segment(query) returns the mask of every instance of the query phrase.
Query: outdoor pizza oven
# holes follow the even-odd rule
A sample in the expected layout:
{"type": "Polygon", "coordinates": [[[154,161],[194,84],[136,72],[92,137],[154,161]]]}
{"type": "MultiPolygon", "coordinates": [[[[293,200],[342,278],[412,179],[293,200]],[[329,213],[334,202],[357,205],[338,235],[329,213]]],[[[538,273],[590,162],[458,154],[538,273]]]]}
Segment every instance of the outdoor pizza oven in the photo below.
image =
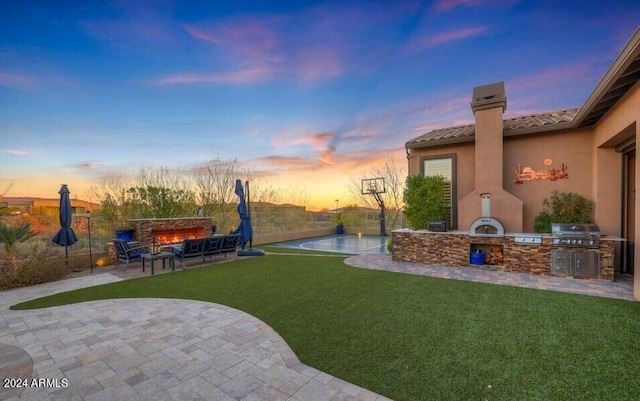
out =
{"type": "Polygon", "coordinates": [[[504,237],[505,232],[504,227],[500,221],[492,217],[491,216],[491,194],[487,193],[481,194],[482,210],[482,217],[474,221],[471,225],[469,231],[469,235],[473,237],[504,237]]]}

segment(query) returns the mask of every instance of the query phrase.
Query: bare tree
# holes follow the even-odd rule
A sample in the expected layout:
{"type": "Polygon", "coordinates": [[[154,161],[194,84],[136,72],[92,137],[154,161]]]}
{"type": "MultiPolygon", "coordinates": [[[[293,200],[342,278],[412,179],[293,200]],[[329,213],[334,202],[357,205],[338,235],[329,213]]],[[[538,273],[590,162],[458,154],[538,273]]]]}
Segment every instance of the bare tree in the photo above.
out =
{"type": "Polygon", "coordinates": [[[238,159],[226,160],[216,158],[208,162],[204,165],[193,169],[193,179],[195,184],[199,202],[202,208],[202,214],[205,216],[211,216],[215,218],[218,230],[225,232],[235,228],[237,217],[235,213],[237,202],[235,192],[235,181],[242,176],[246,176],[247,172],[242,170],[238,159]]]}

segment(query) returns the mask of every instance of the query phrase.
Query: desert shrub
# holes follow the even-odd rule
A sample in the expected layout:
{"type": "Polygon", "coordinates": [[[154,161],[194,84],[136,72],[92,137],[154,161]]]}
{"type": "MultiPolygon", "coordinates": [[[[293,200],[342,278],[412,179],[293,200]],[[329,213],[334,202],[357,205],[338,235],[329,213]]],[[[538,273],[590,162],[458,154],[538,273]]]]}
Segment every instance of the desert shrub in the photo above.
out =
{"type": "Polygon", "coordinates": [[[16,260],[13,266],[6,266],[0,274],[0,290],[15,288],[55,281],[65,278],[68,274],[69,270],[65,262],[64,256],[51,256],[50,252],[43,251],[29,258],[20,260],[16,260]]]}
{"type": "Polygon", "coordinates": [[[534,231],[538,233],[551,233],[551,223],[576,223],[580,224],[593,222],[591,216],[593,209],[593,202],[576,193],[569,193],[554,191],[549,196],[543,200],[543,209],[540,213],[534,220],[534,231]]]}

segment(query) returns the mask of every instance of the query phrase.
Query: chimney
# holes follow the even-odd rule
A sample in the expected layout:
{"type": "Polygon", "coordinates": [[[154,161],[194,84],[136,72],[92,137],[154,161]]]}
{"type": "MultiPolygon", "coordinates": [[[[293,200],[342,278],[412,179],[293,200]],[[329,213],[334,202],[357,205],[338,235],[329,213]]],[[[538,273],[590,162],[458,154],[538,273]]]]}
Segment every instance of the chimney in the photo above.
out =
{"type": "Polygon", "coordinates": [[[476,118],[475,131],[475,168],[476,177],[475,186],[476,190],[490,191],[503,188],[503,113],[506,108],[506,100],[504,82],[500,82],[474,88],[471,106],[476,118]]]}
{"type": "Polygon", "coordinates": [[[506,109],[506,97],[505,93],[504,82],[499,82],[473,88],[473,98],[471,103],[471,107],[474,113],[477,111],[498,107],[502,107],[502,114],[506,109]]]}
{"type": "Polygon", "coordinates": [[[518,232],[522,230],[523,204],[520,200],[504,189],[504,175],[503,114],[506,109],[507,102],[504,81],[473,88],[471,108],[475,116],[475,190],[458,202],[459,228],[472,227],[484,218],[493,218],[511,232],[518,232]]]}
{"type": "Polygon", "coordinates": [[[483,193],[482,195],[481,193],[482,211],[482,217],[491,217],[491,194],[487,193],[483,193]]]}

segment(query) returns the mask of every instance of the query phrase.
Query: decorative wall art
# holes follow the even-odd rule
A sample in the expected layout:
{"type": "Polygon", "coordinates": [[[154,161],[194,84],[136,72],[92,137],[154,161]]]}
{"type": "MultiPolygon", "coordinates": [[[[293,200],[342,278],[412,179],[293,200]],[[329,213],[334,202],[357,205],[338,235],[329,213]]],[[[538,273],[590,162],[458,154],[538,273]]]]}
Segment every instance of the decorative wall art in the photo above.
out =
{"type": "MultiPolygon", "coordinates": [[[[569,178],[568,172],[568,168],[563,162],[559,168],[555,168],[536,170],[530,167],[522,167],[519,163],[515,173],[515,183],[521,184],[526,181],[548,180],[553,181],[560,179],[565,179],[569,178]]],[[[545,159],[543,165],[549,166],[553,163],[551,159],[545,159]]]]}

